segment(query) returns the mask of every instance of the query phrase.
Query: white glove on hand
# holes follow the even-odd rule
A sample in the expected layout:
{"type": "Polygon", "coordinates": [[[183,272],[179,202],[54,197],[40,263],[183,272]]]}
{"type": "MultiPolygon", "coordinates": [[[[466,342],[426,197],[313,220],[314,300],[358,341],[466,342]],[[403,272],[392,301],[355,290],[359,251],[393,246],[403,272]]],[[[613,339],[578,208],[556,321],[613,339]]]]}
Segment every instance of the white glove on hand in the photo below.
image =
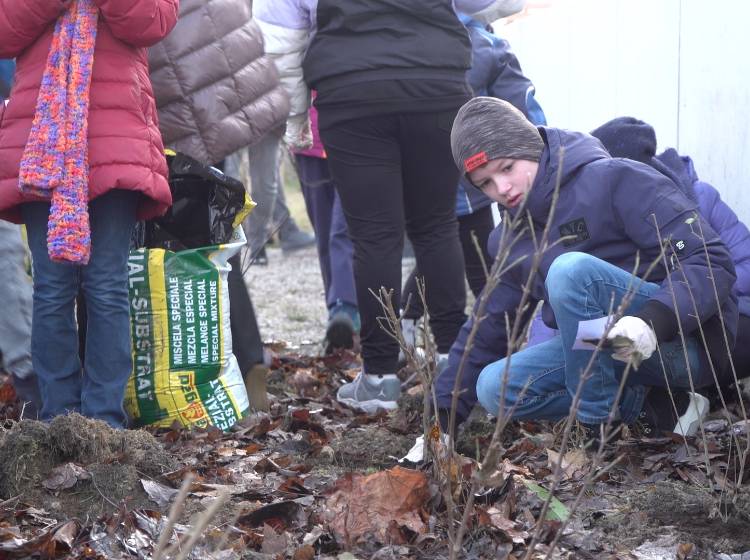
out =
{"type": "Polygon", "coordinates": [[[285,134],[283,140],[290,148],[298,150],[307,149],[312,147],[313,141],[308,114],[306,114],[292,116],[287,119],[285,134]]]}
{"type": "Polygon", "coordinates": [[[615,323],[606,337],[613,342],[612,343],[614,349],[613,358],[624,362],[632,362],[633,366],[637,369],[641,362],[651,357],[657,346],[656,336],[652,328],[641,319],[634,316],[624,316],[615,323]]]}

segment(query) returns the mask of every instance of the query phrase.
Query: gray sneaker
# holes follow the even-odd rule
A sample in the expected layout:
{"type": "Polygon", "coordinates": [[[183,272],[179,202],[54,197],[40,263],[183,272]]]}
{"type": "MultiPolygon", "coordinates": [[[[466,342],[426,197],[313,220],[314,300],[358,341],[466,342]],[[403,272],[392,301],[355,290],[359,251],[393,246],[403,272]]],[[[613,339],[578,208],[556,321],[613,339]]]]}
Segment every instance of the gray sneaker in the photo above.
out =
{"type": "Polygon", "coordinates": [[[401,382],[395,374],[375,375],[364,374],[361,370],[355,380],[340,387],[337,393],[337,400],[341,403],[369,414],[375,414],[379,409],[394,410],[398,408],[398,399],[401,393],[401,382]]]}

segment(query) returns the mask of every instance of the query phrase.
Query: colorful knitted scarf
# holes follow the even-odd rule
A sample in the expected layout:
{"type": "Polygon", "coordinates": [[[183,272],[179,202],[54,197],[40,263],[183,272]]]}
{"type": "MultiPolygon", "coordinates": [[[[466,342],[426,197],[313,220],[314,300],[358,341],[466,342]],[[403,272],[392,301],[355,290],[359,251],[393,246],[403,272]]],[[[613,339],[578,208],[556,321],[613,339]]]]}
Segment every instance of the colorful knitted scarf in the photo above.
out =
{"type": "Polygon", "coordinates": [[[93,0],[73,0],[67,11],[57,20],[39,92],[31,131],[21,159],[19,174],[19,186],[22,192],[51,200],[47,237],[48,253],[51,260],[86,265],[90,255],[90,230],[88,210],[88,131],[89,93],[97,28],[98,10],[93,0]]]}

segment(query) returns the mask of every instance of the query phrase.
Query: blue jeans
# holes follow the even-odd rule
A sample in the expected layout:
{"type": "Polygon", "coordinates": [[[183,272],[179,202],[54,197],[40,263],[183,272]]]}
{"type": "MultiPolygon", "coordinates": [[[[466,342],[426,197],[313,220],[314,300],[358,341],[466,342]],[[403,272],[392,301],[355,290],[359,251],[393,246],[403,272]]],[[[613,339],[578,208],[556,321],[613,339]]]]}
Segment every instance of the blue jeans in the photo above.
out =
{"type": "Polygon", "coordinates": [[[31,347],[33,365],[38,378],[42,401],[41,419],[46,420],[67,412],[79,412],[85,416],[102,420],[114,427],[122,427],[127,423],[123,406],[124,393],[132,368],[127,266],[129,245],[135,222],[139,193],[131,191],[113,190],[90,202],[89,209],[91,232],[91,254],[89,263],[84,266],[49,261],[47,249],[47,226],[50,204],[46,202],[26,203],[21,208],[32,256],[34,284],[31,347]],[[75,299],[80,289],[85,297],[87,313],[85,363],[82,368],[78,350],[79,344],[74,313],[75,299]]]}
{"type": "Polygon", "coordinates": [[[321,271],[326,299],[327,308],[331,310],[343,303],[356,309],[357,303],[353,270],[353,247],[348,231],[340,199],[331,178],[326,159],[302,155],[295,155],[297,166],[308,216],[315,232],[321,271]]]}
{"type": "MultiPolygon", "coordinates": [[[[551,264],[546,280],[546,288],[560,331],[554,338],[515,353],[484,368],[477,382],[477,393],[480,403],[491,413],[497,415],[500,411],[500,399],[507,361],[511,360],[501,410],[506,415],[512,410],[512,419],[541,419],[556,420],[567,416],[584,371],[592,357],[593,350],[572,350],[579,322],[609,315],[611,300],[615,310],[630,288],[635,293],[625,314],[631,314],[640,309],[659,286],[633,277],[630,273],[588,254],[572,252],[560,256],[551,264]]],[[[682,340],[660,343],[658,350],[635,371],[631,370],[614,417],[628,424],[634,422],[642,408],[647,386],[665,386],[685,388],[690,386],[682,340]]],[[[605,422],[613,408],[625,367],[624,363],[613,360],[610,352],[602,351],[595,356],[587,378],[583,381],[577,419],[590,425],[605,422]]],[[[700,365],[698,340],[688,335],[686,344],[690,370],[696,373],[700,365]]]]}

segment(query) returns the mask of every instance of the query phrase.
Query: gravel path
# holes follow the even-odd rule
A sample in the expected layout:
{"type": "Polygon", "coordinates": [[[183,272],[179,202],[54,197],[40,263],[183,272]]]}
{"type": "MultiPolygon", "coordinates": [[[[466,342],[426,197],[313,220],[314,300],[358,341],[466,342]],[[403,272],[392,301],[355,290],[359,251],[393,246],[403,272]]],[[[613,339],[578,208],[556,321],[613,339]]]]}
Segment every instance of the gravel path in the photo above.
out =
{"type": "Polygon", "coordinates": [[[261,334],[265,342],[285,341],[290,349],[298,349],[305,353],[317,353],[325,332],[327,313],[316,249],[313,247],[285,255],[278,248],[267,248],[269,265],[265,266],[248,266],[244,275],[255,309],[261,334]]]}
{"type": "MultiPolygon", "coordinates": [[[[262,338],[266,342],[284,341],[288,348],[307,354],[316,354],[322,351],[322,340],[324,336],[327,322],[327,312],[316,249],[313,247],[285,255],[277,248],[267,248],[269,266],[247,266],[244,276],[255,308],[262,338]]],[[[403,279],[408,274],[414,264],[414,258],[404,258],[403,263],[403,279]]]]}

